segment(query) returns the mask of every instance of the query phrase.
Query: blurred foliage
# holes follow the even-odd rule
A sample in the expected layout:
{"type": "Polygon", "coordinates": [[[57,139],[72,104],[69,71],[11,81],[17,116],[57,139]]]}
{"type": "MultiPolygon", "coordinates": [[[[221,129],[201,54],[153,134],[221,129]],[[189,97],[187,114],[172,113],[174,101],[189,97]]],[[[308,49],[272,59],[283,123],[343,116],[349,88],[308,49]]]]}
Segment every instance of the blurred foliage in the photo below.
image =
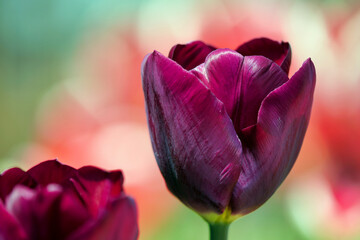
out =
{"type": "Polygon", "coordinates": [[[31,139],[36,108],[44,92],[55,83],[66,77],[67,72],[71,67],[71,58],[74,54],[77,46],[86,34],[98,28],[105,28],[112,25],[128,24],[125,18],[132,14],[135,8],[139,5],[137,1],[125,1],[105,0],[101,1],[91,0],[10,0],[0,0],[0,111],[1,115],[0,122],[0,159],[5,157],[14,150],[15,145],[31,139]]]}

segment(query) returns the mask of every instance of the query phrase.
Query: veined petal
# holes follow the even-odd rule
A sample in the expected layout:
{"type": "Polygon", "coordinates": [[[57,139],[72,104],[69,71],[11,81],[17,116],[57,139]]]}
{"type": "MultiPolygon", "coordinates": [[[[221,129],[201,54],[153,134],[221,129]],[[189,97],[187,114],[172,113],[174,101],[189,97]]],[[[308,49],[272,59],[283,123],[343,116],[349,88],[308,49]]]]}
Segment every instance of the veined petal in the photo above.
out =
{"type": "Polygon", "coordinates": [[[77,181],[72,181],[75,188],[78,193],[83,200],[92,216],[97,217],[99,211],[105,209],[110,201],[115,198],[119,198],[123,192],[123,176],[121,171],[114,171],[108,172],[98,168],[90,166],[79,168],[78,173],[79,173],[77,181]]]}
{"type": "Polygon", "coordinates": [[[77,231],[72,234],[67,240],[95,240],[102,239],[125,240],[136,240],[138,236],[137,213],[135,202],[131,198],[127,197],[123,197],[112,202],[111,205],[106,212],[103,212],[101,217],[88,222],[77,231]]]}
{"type": "Polygon", "coordinates": [[[153,52],[145,58],[142,67],[142,76],[148,122],[153,149],[160,169],[170,191],[187,205],[200,212],[211,211],[221,213],[229,203],[232,190],[238,178],[240,170],[239,161],[242,149],[241,144],[223,104],[204,85],[194,74],[183,69],[180,65],[157,52],[153,52]]]}
{"type": "Polygon", "coordinates": [[[172,48],[169,53],[169,58],[170,58],[182,66],[184,69],[189,70],[194,68],[202,63],[204,63],[205,59],[209,53],[216,49],[216,48],[206,44],[200,41],[196,41],[186,44],[178,44],[173,47],[172,48]]]}
{"type": "Polygon", "coordinates": [[[36,181],[26,172],[25,172],[19,168],[12,168],[7,170],[0,175],[0,199],[1,199],[5,202],[7,196],[12,190],[16,185],[23,185],[28,187],[33,188],[37,185],[36,181]]]}
{"type": "Polygon", "coordinates": [[[280,68],[280,67],[270,60],[261,56],[252,56],[244,57],[240,54],[232,50],[226,49],[218,49],[209,54],[205,63],[205,75],[208,80],[208,88],[214,93],[217,98],[223,102],[229,115],[233,122],[236,131],[241,139],[241,130],[256,123],[259,109],[263,100],[271,91],[280,86],[288,80],[287,76],[280,68]]]}
{"type": "Polygon", "coordinates": [[[257,124],[244,130],[244,135],[247,141],[247,148],[244,152],[242,164],[242,171],[240,175],[239,180],[234,189],[231,205],[233,212],[245,214],[254,210],[265,202],[275,191],[288,174],[292,167],[299,153],[309,121],[316,78],[315,69],[312,61],[308,59],[289,81],[273,91],[264,99],[259,111],[258,120],[257,124]]]}
{"type": "Polygon", "coordinates": [[[264,56],[270,59],[279,65],[287,75],[289,72],[291,61],[291,48],[288,42],[283,42],[280,43],[266,38],[257,38],[259,39],[254,39],[239,46],[236,50],[238,52],[244,56],[259,55],[264,56]]]}
{"type": "Polygon", "coordinates": [[[46,198],[37,198],[38,195],[36,190],[28,188],[20,185],[16,186],[7,199],[6,206],[7,211],[13,215],[21,224],[30,239],[37,239],[41,240],[46,238],[50,238],[49,231],[51,231],[48,221],[49,219],[41,215],[51,215],[53,202],[57,201],[61,195],[61,191],[53,191],[46,196],[46,198]]]}
{"type": "Polygon", "coordinates": [[[213,92],[218,99],[224,103],[228,115],[232,118],[235,107],[240,98],[240,81],[241,83],[240,74],[244,58],[243,56],[236,52],[232,50],[228,49],[217,49],[210,54],[206,59],[204,66],[203,74],[207,81],[207,85],[209,89],[213,92]]]}
{"type": "Polygon", "coordinates": [[[76,176],[76,169],[75,169],[71,167],[60,163],[59,161],[55,160],[48,160],[37,165],[28,170],[27,173],[33,178],[41,185],[44,186],[48,184],[53,183],[61,184],[73,177],[76,176]]]}
{"type": "Polygon", "coordinates": [[[19,222],[15,217],[8,213],[3,204],[1,200],[0,201],[0,239],[7,240],[29,240],[29,237],[28,239],[24,230],[21,226],[19,222]]]}
{"type": "Polygon", "coordinates": [[[88,212],[78,198],[72,195],[72,192],[67,193],[63,191],[60,185],[54,184],[49,184],[45,188],[31,189],[20,185],[16,186],[7,199],[6,206],[7,211],[13,215],[21,224],[29,239],[36,239],[40,240],[53,239],[64,239],[72,232],[84,223],[89,217],[88,212]]]}

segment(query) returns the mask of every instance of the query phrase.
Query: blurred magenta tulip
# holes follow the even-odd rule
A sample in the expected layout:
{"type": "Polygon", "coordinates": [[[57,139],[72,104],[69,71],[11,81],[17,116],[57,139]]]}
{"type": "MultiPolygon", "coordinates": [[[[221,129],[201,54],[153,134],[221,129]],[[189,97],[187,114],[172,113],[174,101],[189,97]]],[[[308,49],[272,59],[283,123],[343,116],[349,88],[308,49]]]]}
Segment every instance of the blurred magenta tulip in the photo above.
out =
{"type": "Polygon", "coordinates": [[[77,170],[69,166],[62,164],[55,160],[49,160],[35,166],[26,172],[18,168],[9,169],[0,175],[0,239],[9,240],[46,240],[50,239],[57,240],[93,240],[104,239],[135,240],[138,235],[136,203],[123,192],[123,176],[121,171],[112,171],[108,172],[92,166],[83,167],[77,170]]]}
{"type": "Polygon", "coordinates": [[[168,58],[156,51],[146,56],[142,65],[142,77],[148,122],[153,148],[158,165],[170,191],[185,204],[198,212],[209,221],[219,221],[230,222],[237,217],[248,213],[259,207],[274,193],[291,169],[299,153],[309,121],[316,78],[314,65],[310,59],[306,60],[298,71],[289,79],[287,75],[291,60],[291,50],[288,43],[280,43],[264,38],[253,40],[242,45],[235,51],[228,49],[217,49],[198,41],[183,45],[173,46],[168,58]]]}

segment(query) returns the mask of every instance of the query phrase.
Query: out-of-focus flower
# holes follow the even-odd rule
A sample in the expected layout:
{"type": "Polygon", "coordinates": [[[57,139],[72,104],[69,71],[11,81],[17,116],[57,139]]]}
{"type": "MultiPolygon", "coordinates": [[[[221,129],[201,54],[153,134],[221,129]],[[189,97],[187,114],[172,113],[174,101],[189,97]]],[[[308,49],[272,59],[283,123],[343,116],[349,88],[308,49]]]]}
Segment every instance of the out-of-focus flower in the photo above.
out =
{"type": "MultiPolygon", "coordinates": [[[[312,59],[318,64],[316,65],[318,79],[324,79],[318,82],[318,94],[315,95],[319,98],[326,98],[327,105],[337,104],[340,92],[342,95],[346,89],[355,90],[359,89],[360,71],[359,65],[360,59],[360,31],[357,30],[360,23],[360,4],[348,4],[344,2],[336,6],[330,4],[319,8],[317,4],[313,2],[296,1],[284,14],[287,20],[283,22],[283,28],[286,32],[285,37],[291,41],[293,47],[297,49],[296,61],[305,57],[311,53],[312,59]],[[302,36],[313,36],[310,38],[305,38],[302,36]]],[[[353,97],[358,97],[358,94],[354,94],[353,97]]]]}
{"type": "Polygon", "coordinates": [[[311,159],[319,164],[305,175],[295,180],[294,184],[289,188],[288,201],[291,216],[301,231],[311,239],[360,239],[360,152],[359,144],[360,130],[360,97],[358,93],[360,80],[359,56],[360,44],[360,33],[357,29],[360,23],[360,5],[343,2],[335,7],[331,4],[318,8],[313,5],[298,1],[286,14],[289,14],[288,19],[285,23],[287,38],[291,39],[292,45],[298,49],[298,57],[303,57],[311,52],[313,58],[317,63],[317,73],[320,86],[318,87],[316,113],[313,124],[320,137],[312,154],[319,152],[319,146],[325,150],[318,154],[318,159],[311,159]],[[311,34],[312,38],[305,39],[300,37],[311,34]]]}
{"type": "Polygon", "coordinates": [[[177,45],[172,48],[168,58],[156,51],[146,56],[142,66],[142,77],[149,127],[153,149],[160,169],[170,191],[185,204],[198,212],[210,222],[224,221],[230,222],[239,215],[247,214],[260,206],[271,196],[288,174],[294,163],[299,152],[309,120],[315,84],[315,69],[311,59],[306,60],[290,80],[287,75],[290,64],[291,53],[289,44],[277,42],[264,38],[253,40],[242,45],[235,51],[228,49],[217,49],[198,41],[183,45],[177,45]]]}
{"type": "Polygon", "coordinates": [[[328,165],[333,167],[329,169],[335,177],[343,180],[347,179],[360,184],[360,150],[359,145],[360,131],[360,127],[359,123],[360,119],[360,101],[357,105],[355,101],[350,105],[346,104],[351,102],[352,94],[349,94],[347,98],[342,95],[338,98],[339,104],[338,106],[327,106],[323,104],[321,108],[317,111],[319,112],[318,122],[320,133],[322,134],[324,143],[327,145],[330,157],[329,158],[328,165]]]}
{"type": "Polygon", "coordinates": [[[18,240],[73,239],[111,239],[132,240],[138,238],[137,213],[135,202],[123,192],[123,176],[121,171],[112,171],[108,172],[92,166],[86,166],[77,170],[69,166],[62,164],[55,160],[49,160],[35,166],[26,172],[18,168],[9,169],[0,175],[0,239],[18,240]]]}
{"type": "Polygon", "coordinates": [[[173,213],[177,204],[164,188],[164,183],[160,174],[156,174],[158,168],[155,162],[148,133],[141,82],[139,78],[139,67],[145,54],[140,51],[134,36],[128,28],[121,30],[117,29],[86,39],[81,45],[78,57],[73,65],[76,71],[70,73],[69,77],[65,79],[49,90],[42,100],[37,111],[36,124],[34,128],[34,138],[31,142],[20,149],[13,159],[21,159],[24,166],[32,166],[40,162],[35,159],[56,158],[62,159],[63,163],[78,168],[88,164],[107,169],[114,169],[121,168],[126,174],[125,186],[127,193],[136,199],[139,216],[139,225],[142,226],[140,238],[147,239],[162,223],[167,217],[173,213]]]}
{"type": "Polygon", "coordinates": [[[289,207],[291,215],[295,222],[303,232],[311,238],[332,239],[357,239],[360,235],[359,227],[360,221],[360,151],[359,147],[360,129],[359,123],[360,119],[359,105],[354,102],[350,105],[345,103],[355,98],[350,94],[347,96],[339,95],[338,102],[338,106],[335,105],[327,106],[324,102],[318,110],[318,127],[323,138],[322,140],[328,149],[325,166],[320,171],[311,173],[299,179],[294,184],[288,198],[289,207]]]}
{"type": "Polygon", "coordinates": [[[207,14],[203,15],[200,38],[207,42],[211,42],[217,46],[236,47],[238,46],[239,42],[244,42],[250,39],[266,36],[272,39],[284,39],[284,30],[282,27],[283,23],[286,21],[284,12],[288,12],[288,6],[284,5],[275,5],[264,0],[261,4],[251,1],[236,1],[232,2],[226,1],[214,1],[212,5],[203,6],[206,10],[207,14]]]}

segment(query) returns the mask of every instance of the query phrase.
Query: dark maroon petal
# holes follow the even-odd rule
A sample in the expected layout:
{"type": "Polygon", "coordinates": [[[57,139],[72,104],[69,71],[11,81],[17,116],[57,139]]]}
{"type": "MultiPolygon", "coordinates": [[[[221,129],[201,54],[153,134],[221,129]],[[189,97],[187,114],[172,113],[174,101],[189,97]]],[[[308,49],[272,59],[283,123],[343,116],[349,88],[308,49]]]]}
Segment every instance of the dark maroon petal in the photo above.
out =
{"type": "Polygon", "coordinates": [[[236,50],[238,52],[244,56],[259,55],[264,56],[270,59],[279,65],[287,75],[289,72],[291,61],[291,48],[288,42],[283,42],[280,43],[266,38],[257,38],[259,39],[254,39],[239,46],[236,50]]]}
{"type": "Polygon", "coordinates": [[[72,232],[81,226],[89,217],[89,215],[79,199],[71,193],[64,193],[60,185],[54,184],[49,184],[45,189],[31,189],[20,185],[16,186],[7,199],[6,208],[21,224],[30,239],[44,240],[51,239],[64,239],[72,232]]]}
{"type": "MultiPolygon", "coordinates": [[[[109,193],[110,191],[111,196],[116,197],[123,191],[123,186],[124,178],[122,172],[123,171],[117,170],[108,172],[93,166],[87,166],[80,168],[78,171],[80,177],[84,180],[90,181],[88,182],[90,183],[94,183],[96,184],[100,182],[107,181],[111,184],[110,187],[111,187],[109,193]]],[[[89,185],[89,189],[92,189],[97,186],[89,185]]]]}
{"type": "Polygon", "coordinates": [[[97,240],[101,239],[122,240],[136,240],[138,237],[137,212],[136,205],[132,199],[128,197],[123,197],[112,202],[110,207],[108,211],[104,212],[98,219],[89,222],[71,235],[67,240],[97,240]]]}
{"type": "Polygon", "coordinates": [[[287,175],[291,169],[299,153],[309,121],[313,98],[316,77],[314,65],[309,58],[289,81],[269,94],[260,107],[257,124],[244,130],[248,148],[244,151],[244,155],[242,159],[242,171],[240,175],[238,183],[236,184],[231,202],[231,207],[234,213],[248,213],[261,205],[271,196],[287,175]]]}
{"type": "Polygon", "coordinates": [[[240,87],[241,75],[240,75],[244,58],[243,56],[236,52],[228,49],[218,49],[209,54],[204,65],[202,65],[191,71],[195,74],[201,79],[204,78],[203,82],[205,82],[207,86],[215,95],[218,99],[224,103],[227,112],[230,117],[232,117],[235,110],[235,107],[240,98],[240,87]],[[202,74],[199,73],[201,69],[203,76],[198,76],[202,74]]]}
{"type": "Polygon", "coordinates": [[[45,198],[37,198],[37,194],[36,190],[27,188],[26,186],[17,185],[8,197],[7,199],[6,208],[12,215],[16,217],[26,231],[27,235],[30,239],[37,239],[41,240],[51,236],[49,232],[50,231],[49,226],[47,221],[48,219],[43,216],[45,214],[49,211],[48,215],[51,215],[53,211],[51,208],[52,203],[57,200],[58,200],[61,194],[61,191],[53,191],[45,198]]]}
{"type": "Polygon", "coordinates": [[[205,75],[209,81],[208,86],[218,99],[224,103],[227,111],[233,122],[236,131],[241,139],[241,130],[256,123],[259,109],[263,100],[271,91],[280,86],[288,80],[286,74],[282,71],[278,65],[266,58],[261,56],[251,56],[245,57],[234,51],[227,49],[219,49],[212,52],[207,58],[205,64],[205,75]]]}
{"type": "Polygon", "coordinates": [[[12,168],[3,172],[0,179],[0,199],[1,199],[5,202],[6,197],[12,190],[15,186],[16,185],[23,185],[32,188],[34,188],[37,184],[36,182],[30,175],[19,168],[12,168]]]}
{"type": "Polygon", "coordinates": [[[224,105],[204,85],[194,74],[185,70],[179,65],[155,51],[144,59],[142,67],[142,78],[145,97],[148,122],[152,144],[159,167],[171,192],[187,205],[200,212],[213,211],[221,213],[228,204],[234,184],[237,180],[240,172],[239,163],[242,148],[231,121],[227,114],[224,105]]]}
{"type": "Polygon", "coordinates": [[[75,176],[76,176],[76,169],[75,169],[71,167],[60,163],[59,161],[55,160],[50,160],[41,163],[28,170],[27,173],[33,178],[41,185],[44,186],[48,184],[53,183],[62,184],[67,181],[71,178],[75,176]]]}
{"type": "Polygon", "coordinates": [[[85,203],[91,214],[95,217],[99,214],[99,211],[107,207],[108,202],[115,198],[119,198],[123,193],[123,176],[121,171],[114,171],[108,172],[92,166],[86,166],[88,167],[83,167],[78,170],[79,175],[78,180],[74,180],[73,183],[77,191],[85,203]]]}
{"type": "Polygon", "coordinates": [[[64,236],[59,239],[64,239],[75,231],[90,219],[91,215],[89,211],[79,198],[73,192],[67,191],[62,194],[61,202],[58,205],[54,207],[59,209],[56,217],[58,222],[57,228],[58,236],[64,236]]]}
{"type": "Polygon", "coordinates": [[[170,50],[169,54],[169,58],[170,58],[175,61],[183,67],[184,69],[189,70],[194,68],[202,63],[204,63],[206,56],[215,49],[217,49],[200,41],[195,41],[187,44],[180,44],[176,45],[170,50]]]}
{"type": "Polygon", "coordinates": [[[24,230],[19,223],[16,218],[15,218],[10,214],[9,214],[0,200],[0,239],[3,240],[28,240],[28,239],[24,230]]]}

